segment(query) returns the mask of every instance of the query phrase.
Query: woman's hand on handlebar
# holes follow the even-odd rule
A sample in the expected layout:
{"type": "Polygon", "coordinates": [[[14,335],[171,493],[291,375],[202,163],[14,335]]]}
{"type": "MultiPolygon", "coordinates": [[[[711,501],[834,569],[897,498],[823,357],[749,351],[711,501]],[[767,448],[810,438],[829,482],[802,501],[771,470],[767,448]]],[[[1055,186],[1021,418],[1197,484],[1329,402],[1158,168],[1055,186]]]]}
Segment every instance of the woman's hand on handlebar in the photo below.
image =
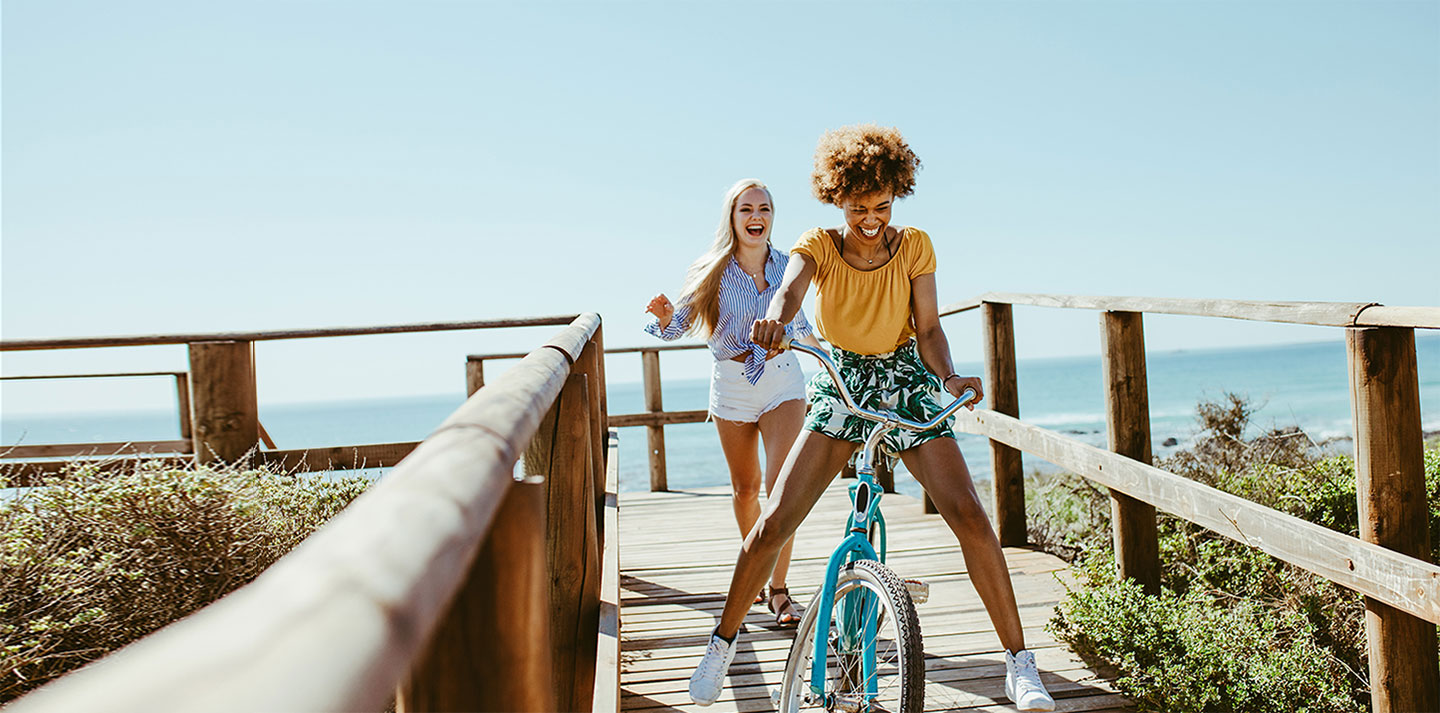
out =
{"type": "Polygon", "coordinates": [[[952,397],[959,398],[968,389],[973,389],[977,396],[964,406],[971,411],[975,408],[975,404],[982,400],[984,395],[981,377],[969,377],[956,375],[944,380],[943,387],[952,397]]]}
{"type": "Polygon", "coordinates": [[[786,336],[784,323],[771,319],[760,319],[753,322],[751,338],[755,344],[764,348],[772,354],[777,353],[781,350],[786,336]]]}

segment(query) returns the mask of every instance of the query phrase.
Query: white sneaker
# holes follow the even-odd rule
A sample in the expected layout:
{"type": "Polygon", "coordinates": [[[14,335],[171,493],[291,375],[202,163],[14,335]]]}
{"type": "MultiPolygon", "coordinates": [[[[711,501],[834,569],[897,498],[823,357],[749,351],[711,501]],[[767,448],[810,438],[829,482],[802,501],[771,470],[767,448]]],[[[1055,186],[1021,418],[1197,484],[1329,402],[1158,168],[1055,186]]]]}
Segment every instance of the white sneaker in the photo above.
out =
{"type": "Polygon", "coordinates": [[[1033,653],[1027,650],[1022,650],[1013,655],[1007,650],[1005,655],[1006,669],[1005,691],[1010,700],[1022,711],[1053,711],[1055,707],[1054,701],[1041,682],[1033,653]]]}
{"type": "Polygon", "coordinates": [[[701,706],[709,706],[718,699],[722,690],[724,678],[735,655],[736,645],[712,633],[704,656],[689,682],[689,695],[694,703],[701,706]]]}

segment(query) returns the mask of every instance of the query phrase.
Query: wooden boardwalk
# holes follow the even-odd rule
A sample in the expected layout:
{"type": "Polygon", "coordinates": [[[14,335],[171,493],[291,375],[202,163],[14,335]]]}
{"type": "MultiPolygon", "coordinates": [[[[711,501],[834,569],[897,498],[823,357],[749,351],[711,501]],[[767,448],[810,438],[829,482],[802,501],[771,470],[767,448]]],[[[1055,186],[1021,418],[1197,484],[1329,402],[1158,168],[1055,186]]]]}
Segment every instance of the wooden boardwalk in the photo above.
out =
{"type": "MultiPolygon", "coordinates": [[[[700,710],[691,704],[686,691],[687,680],[703,651],[720,609],[740,541],[726,488],[664,493],[625,493],[620,497],[621,636],[621,708],[627,711],[700,710]]],[[[890,565],[904,577],[921,579],[931,584],[930,601],[918,607],[927,660],[926,710],[1014,711],[1004,693],[1003,651],[965,570],[957,542],[938,515],[924,515],[919,501],[903,495],[886,495],[883,507],[889,527],[890,565]]],[[[1058,711],[1128,711],[1134,708],[1103,679],[1043,630],[1064,590],[1054,573],[1067,567],[1059,558],[1026,549],[1006,548],[1028,646],[1036,652],[1045,683],[1056,698],[1058,711]]],[[[769,690],[778,686],[792,632],[776,629],[766,607],[757,604],[748,616],[723,697],[706,711],[773,711],[769,690]]],[[[844,480],[836,480],[798,533],[789,585],[798,602],[809,603],[829,553],[840,539],[849,505],[844,480]]]]}

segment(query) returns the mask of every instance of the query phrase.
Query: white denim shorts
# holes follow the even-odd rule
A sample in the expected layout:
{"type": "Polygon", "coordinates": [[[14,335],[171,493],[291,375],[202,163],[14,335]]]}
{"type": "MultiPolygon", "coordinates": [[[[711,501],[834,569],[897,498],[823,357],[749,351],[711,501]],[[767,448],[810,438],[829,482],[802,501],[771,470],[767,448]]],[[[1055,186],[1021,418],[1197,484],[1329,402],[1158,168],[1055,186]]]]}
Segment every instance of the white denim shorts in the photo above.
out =
{"type": "Polygon", "coordinates": [[[731,360],[716,361],[713,366],[710,388],[709,412],[712,417],[729,421],[752,423],[757,422],[761,415],[790,400],[804,400],[806,396],[804,375],[793,352],[786,352],[767,361],[759,382],[753,385],[744,376],[745,363],[731,360]]]}

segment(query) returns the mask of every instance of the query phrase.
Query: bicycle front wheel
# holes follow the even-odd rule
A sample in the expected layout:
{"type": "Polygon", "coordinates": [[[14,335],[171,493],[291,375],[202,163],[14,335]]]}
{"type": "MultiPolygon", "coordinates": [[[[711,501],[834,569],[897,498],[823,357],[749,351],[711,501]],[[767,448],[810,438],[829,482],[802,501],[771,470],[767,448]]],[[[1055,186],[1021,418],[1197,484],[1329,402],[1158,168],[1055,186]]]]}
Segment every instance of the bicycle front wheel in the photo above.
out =
{"type": "Polygon", "coordinates": [[[833,607],[822,613],[818,593],[799,625],[786,664],[780,692],[779,710],[783,713],[812,710],[843,711],[885,711],[893,713],[920,713],[923,705],[924,670],[923,651],[918,617],[904,583],[885,565],[870,559],[848,563],[838,576],[833,607]],[[810,682],[815,652],[815,629],[820,616],[827,617],[830,626],[826,644],[825,680],[813,689],[810,682]]]}

